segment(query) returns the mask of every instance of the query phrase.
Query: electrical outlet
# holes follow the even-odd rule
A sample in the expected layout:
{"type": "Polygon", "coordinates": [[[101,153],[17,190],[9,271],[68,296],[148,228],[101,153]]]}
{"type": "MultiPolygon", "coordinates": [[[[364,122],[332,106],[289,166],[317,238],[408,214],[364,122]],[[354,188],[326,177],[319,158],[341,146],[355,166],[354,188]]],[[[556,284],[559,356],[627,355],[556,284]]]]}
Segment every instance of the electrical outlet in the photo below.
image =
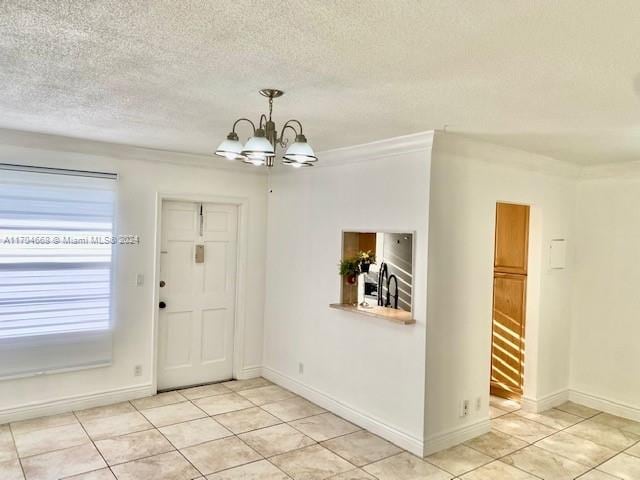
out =
{"type": "Polygon", "coordinates": [[[134,368],[134,376],[141,376],[142,374],[142,366],[140,365],[136,365],[134,368]]]}
{"type": "Polygon", "coordinates": [[[470,404],[469,400],[466,400],[466,399],[461,402],[460,407],[460,416],[461,418],[466,417],[469,415],[470,411],[470,404]]]}
{"type": "Polygon", "coordinates": [[[140,273],[136,275],[136,285],[139,286],[143,286],[144,284],[144,274],[140,273]]]}
{"type": "Polygon", "coordinates": [[[480,396],[479,395],[476,399],[476,410],[479,411],[481,409],[482,405],[482,400],[480,396]]]}
{"type": "Polygon", "coordinates": [[[298,366],[298,373],[301,375],[305,374],[304,373],[304,365],[301,361],[298,366]]]}

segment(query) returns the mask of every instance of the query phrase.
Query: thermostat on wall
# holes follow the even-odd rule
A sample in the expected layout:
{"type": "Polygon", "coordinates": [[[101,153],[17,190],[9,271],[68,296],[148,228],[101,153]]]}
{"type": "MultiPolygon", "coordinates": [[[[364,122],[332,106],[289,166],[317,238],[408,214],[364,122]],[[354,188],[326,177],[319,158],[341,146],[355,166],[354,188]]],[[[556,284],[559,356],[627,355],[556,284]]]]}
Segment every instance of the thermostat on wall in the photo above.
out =
{"type": "Polygon", "coordinates": [[[565,239],[552,239],[550,243],[550,269],[562,269],[566,268],[566,245],[567,243],[565,239]]]}

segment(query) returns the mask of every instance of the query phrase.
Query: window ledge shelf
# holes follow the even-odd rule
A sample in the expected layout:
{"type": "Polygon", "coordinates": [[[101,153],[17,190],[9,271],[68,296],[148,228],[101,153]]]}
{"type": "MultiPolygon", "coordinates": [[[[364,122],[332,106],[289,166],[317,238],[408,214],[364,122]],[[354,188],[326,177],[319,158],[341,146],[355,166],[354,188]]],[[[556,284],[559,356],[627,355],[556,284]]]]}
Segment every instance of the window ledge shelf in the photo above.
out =
{"type": "Polygon", "coordinates": [[[332,308],[355,313],[367,316],[385,319],[392,322],[405,325],[415,324],[416,320],[411,317],[411,313],[406,311],[386,307],[376,306],[372,306],[369,308],[364,308],[358,305],[336,303],[328,305],[332,308]]]}

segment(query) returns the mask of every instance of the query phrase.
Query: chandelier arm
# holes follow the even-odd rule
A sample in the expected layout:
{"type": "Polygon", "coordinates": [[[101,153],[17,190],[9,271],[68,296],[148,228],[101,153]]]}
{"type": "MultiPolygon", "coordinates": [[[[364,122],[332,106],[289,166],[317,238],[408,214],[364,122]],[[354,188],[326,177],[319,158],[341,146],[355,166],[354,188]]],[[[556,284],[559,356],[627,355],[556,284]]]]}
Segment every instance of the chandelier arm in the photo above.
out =
{"type": "MultiPolygon", "coordinates": [[[[286,125],[290,123],[295,123],[299,126],[300,130],[300,132],[299,132],[302,136],[303,132],[303,127],[300,121],[299,121],[295,119],[290,119],[284,124],[286,125]]],[[[297,135],[297,132],[296,133],[297,135]]]]}
{"type": "Polygon", "coordinates": [[[266,127],[266,123],[268,120],[265,114],[261,114],[259,124],[259,128],[263,128],[263,120],[266,127]]]}
{"type": "Polygon", "coordinates": [[[232,132],[235,133],[236,128],[237,124],[241,122],[241,121],[245,121],[251,124],[253,131],[254,136],[255,134],[256,129],[255,125],[250,119],[246,118],[240,118],[236,120],[233,125],[232,132]]]}
{"type": "Polygon", "coordinates": [[[288,124],[290,122],[286,122],[288,123],[285,123],[282,129],[280,134],[280,138],[276,141],[284,148],[288,142],[287,143],[284,137],[284,136],[286,129],[290,129],[294,131],[294,136],[298,136],[298,133],[294,127],[288,124]]]}

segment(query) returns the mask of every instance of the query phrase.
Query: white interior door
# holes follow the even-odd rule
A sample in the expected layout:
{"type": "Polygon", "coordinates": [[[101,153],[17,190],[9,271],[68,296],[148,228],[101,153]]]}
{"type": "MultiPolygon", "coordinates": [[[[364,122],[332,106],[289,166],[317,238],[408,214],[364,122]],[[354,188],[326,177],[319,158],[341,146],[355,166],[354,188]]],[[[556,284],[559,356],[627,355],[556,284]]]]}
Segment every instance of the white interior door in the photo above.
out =
{"type": "Polygon", "coordinates": [[[182,202],[163,202],[162,221],[160,277],[162,283],[159,298],[166,306],[160,309],[159,324],[158,367],[158,389],[165,389],[230,379],[232,374],[237,256],[237,207],[232,205],[182,202]],[[204,249],[204,257],[201,262],[196,257],[197,248],[204,249]]]}

